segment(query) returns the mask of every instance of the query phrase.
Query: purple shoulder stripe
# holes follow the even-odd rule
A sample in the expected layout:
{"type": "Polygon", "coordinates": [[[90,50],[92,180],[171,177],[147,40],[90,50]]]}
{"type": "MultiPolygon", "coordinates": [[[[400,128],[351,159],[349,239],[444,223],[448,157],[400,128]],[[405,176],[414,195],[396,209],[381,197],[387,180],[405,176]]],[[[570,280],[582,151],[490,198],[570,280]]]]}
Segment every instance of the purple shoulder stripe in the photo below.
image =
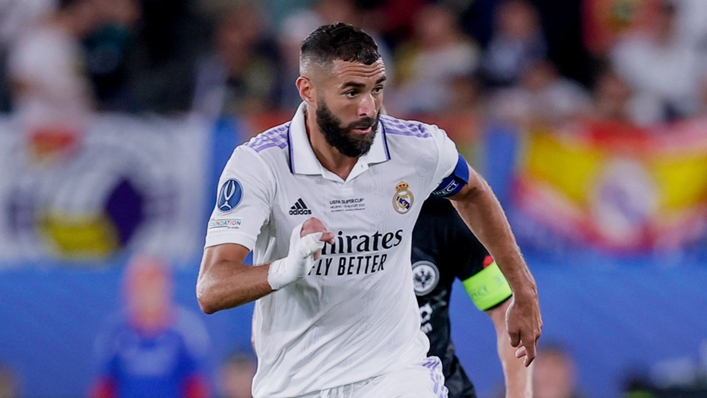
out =
{"type": "Polygon", "coordinates": [[[274,127],[264,132],[259,134],[251,139],[246,143],[244,145],[251,148],[257,152],[260,152],[268,148],[275,147],[284,148],[288,146],[288,134],[290,123],[290,121],[282,125],[274,127]]]}
{"type": "Polygon", "coordinates": [[[431,137],[431,133],[425,128],[423,123],[412,121],[403,120],[384,115],[381,115],[380,119],[385,129],[386,134],[402,135],[407,136],[413,136],[422,138],[431,137]]]}

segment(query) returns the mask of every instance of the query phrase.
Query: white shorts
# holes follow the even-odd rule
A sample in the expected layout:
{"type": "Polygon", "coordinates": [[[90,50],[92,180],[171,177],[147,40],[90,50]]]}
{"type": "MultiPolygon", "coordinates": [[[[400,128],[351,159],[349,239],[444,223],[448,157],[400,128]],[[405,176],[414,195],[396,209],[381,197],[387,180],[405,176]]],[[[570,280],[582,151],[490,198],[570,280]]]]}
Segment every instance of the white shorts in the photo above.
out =
{"type": "Polygon", "coordinates": [[[304,395],[296,398],[428,398],[447,398],[447,389],[444,385],[444,379],[441,362],[438,358],[433,356],[415,364],[407,366],[391,373],[375,377],[367,380],[320,391],[304,395]]]}

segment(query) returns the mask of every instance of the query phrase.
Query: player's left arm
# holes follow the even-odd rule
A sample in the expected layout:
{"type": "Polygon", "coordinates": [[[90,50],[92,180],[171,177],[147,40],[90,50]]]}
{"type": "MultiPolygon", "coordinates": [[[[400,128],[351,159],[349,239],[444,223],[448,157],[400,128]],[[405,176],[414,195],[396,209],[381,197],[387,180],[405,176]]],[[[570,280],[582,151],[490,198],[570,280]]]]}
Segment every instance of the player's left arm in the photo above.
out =
{"type": "Polygon", "coordinates": [[[507,327],[511,345],[517,348],[517,356],[526,356],[525,365],[529,366],[535,357],[537,342],[541,334],[542,324],[536,283],[522,256],[508,221],[500,204],[490,187],[483,177],[470,167],[460,154],[457,164],[449,176],[444,179],[435,193],[449,198],[461,217],[495,260],[509,284],[513,294],[506,316],[507,327]]]}

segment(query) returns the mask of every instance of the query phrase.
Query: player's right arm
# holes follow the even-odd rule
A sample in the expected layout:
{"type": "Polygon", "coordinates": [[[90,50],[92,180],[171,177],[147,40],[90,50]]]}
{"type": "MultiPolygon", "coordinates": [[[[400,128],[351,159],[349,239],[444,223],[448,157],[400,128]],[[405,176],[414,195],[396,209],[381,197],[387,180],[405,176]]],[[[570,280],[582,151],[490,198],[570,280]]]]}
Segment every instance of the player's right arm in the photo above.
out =
{"type": "Polygon", "coordinates": [[[204,251],[197,282],[197,298],[202,311],[209,314],[222,310],[232,308],[253,301],[300,279],[310,270],[321,250],[325,241],[333,242],[334,234],[327,231],[323,223],[315,218],[311,218],[292,229],[288,256],[268,264],[250,267],[243,262],[249,251],[246,247],[239,244],[224,244],[208,247],[204,251]]]}
{"type": "Polygon", "coordinates": [[[253,301],[298,280],[309,270],[324,241],[333,239],[333,234],[328,232],[321,221],[312,218],[297,226],[291,232],[287,257],[266,264],[251,266],[244,264],[245,257],[254,246],[262,227],[270,217],[276,182],[272,173],[259,154],[249,147],[241,146],[234,151],[220,178],[216,205],[210,220],[196,288],[197,299],[202,310],[209,314],[253,301]]]}
{"type": "Polygon", "coordinates": [[[268,294],[273,291],[267,280],[269,264],[261,266],[250,266],[243,263],[249,251],[246,247],[239,244],[226,243],[219,245],[208,247],[204,250],[197,282],[197,299],[201,308],[205,313],[210,314],[221,310],[235,307],[255,300],[268,294]]]}

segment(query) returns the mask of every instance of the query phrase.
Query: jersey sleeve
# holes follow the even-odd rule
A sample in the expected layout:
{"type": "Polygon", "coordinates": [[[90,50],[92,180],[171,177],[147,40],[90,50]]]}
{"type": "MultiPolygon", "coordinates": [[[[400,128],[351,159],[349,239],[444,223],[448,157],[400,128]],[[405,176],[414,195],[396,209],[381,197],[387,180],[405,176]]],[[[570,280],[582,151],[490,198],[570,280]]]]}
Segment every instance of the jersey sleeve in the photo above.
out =
{"type": "Polygon", "coordinates": [[[434,177],[433,181],[434,185],[432,189],[437,189],[442,181],[453,173],[459,161],[460,157],[456,145],[448,136],[445,131],[433,125],[428,127],[437,145],[439,155],[434,177]]]}
{"type": "Polygon", "coordinates": [[[205,247],[229,243],[240,244],[252,251],[263,224],[268,222],[271,211],[271,205],[275,187],[275,179],[271,170],[259,154],[245,146],[239,146],[228,161],[219,180],[216,203],[208,223],[205,247]]]}

